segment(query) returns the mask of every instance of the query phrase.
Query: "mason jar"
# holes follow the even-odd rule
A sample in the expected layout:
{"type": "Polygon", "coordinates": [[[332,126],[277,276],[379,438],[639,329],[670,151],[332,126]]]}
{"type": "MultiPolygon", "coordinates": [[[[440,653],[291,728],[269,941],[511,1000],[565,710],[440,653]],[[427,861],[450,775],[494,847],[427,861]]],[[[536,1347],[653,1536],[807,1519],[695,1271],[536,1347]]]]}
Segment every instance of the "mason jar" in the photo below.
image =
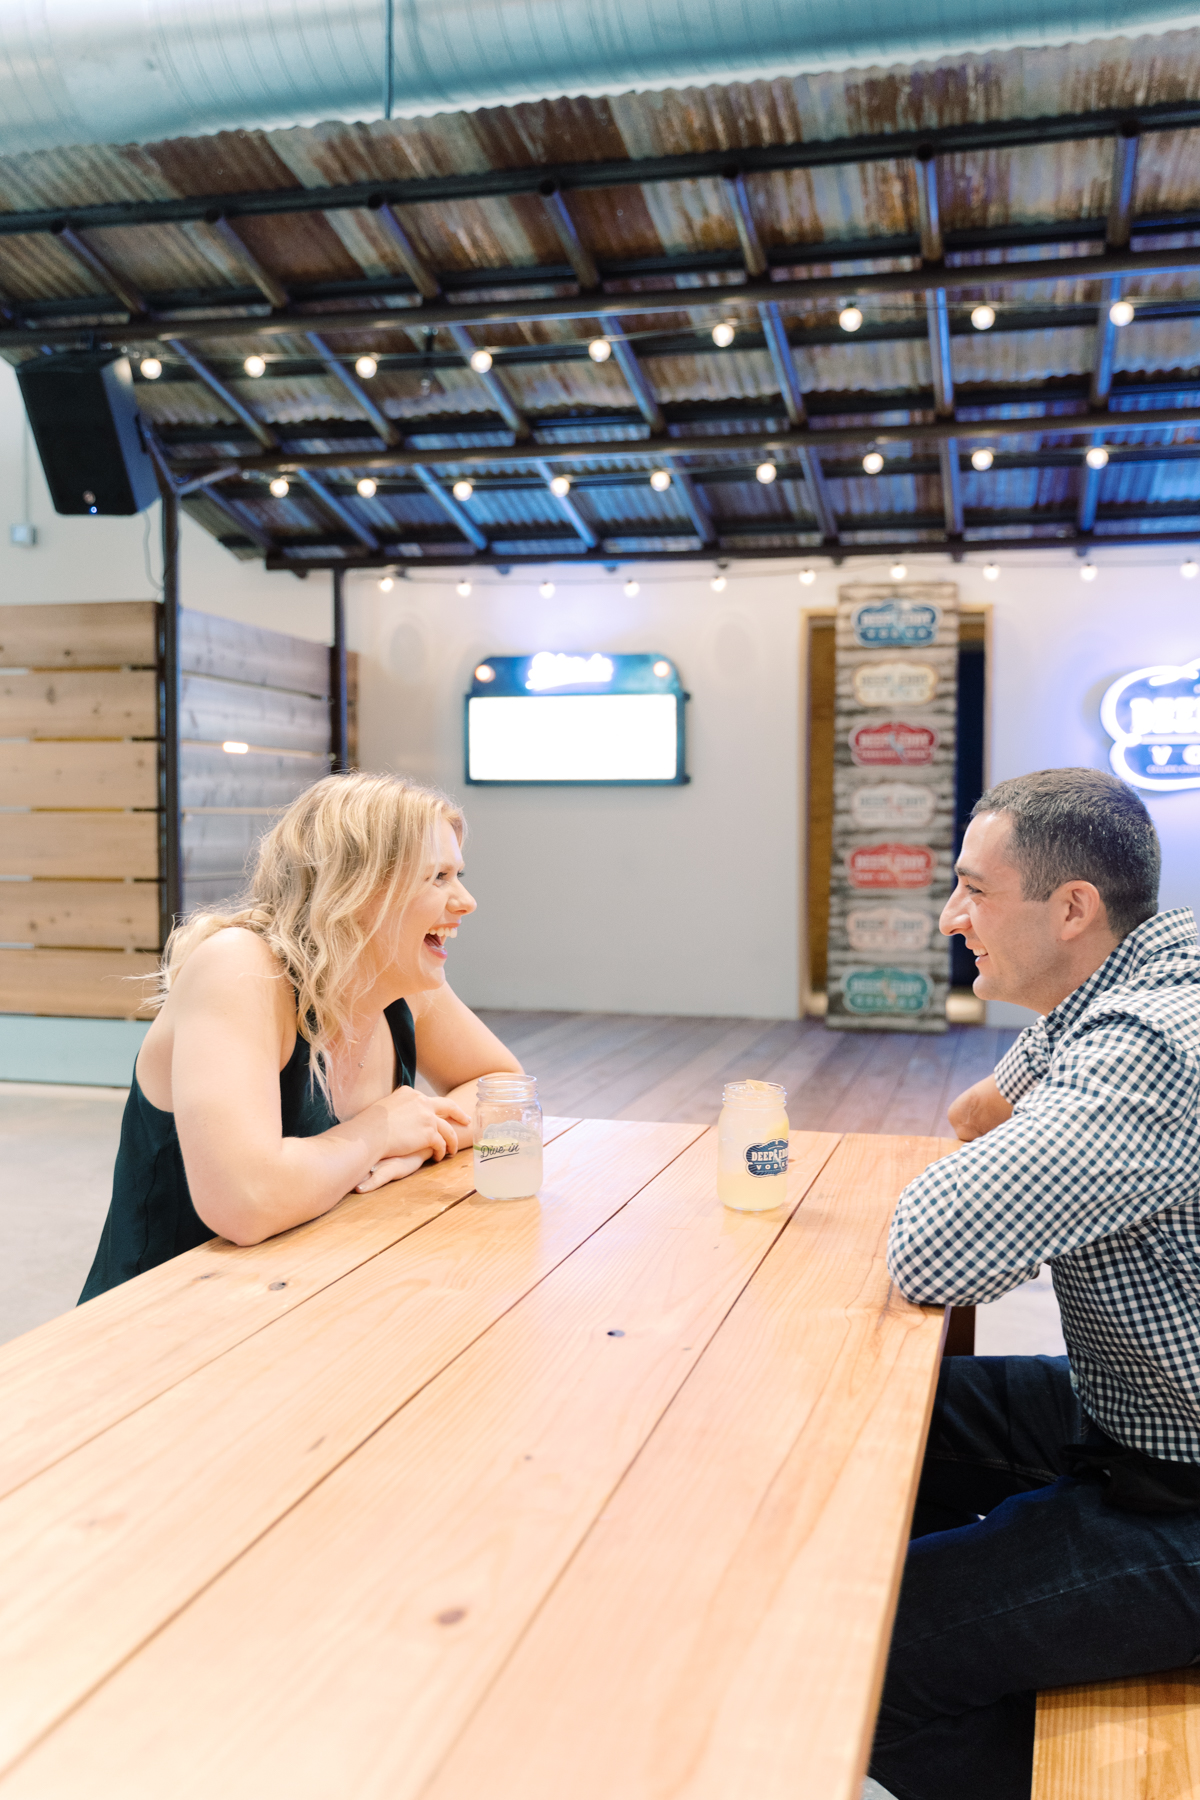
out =
{"type": "Polygon", "coordinates": [[[474,1123],[474,1168],[477,1194],[486,1199],[512,1199],[534,1197],[543,1181],[542,1112],[534,1076],[497,1074],[478,1079],[474,1123]]]}
{"type": "Polygon", "coordinates": [[[786,1198],[789,1124],[786,1108],[787,1091],[778,1084],[752,1080],[724,1084],[723,1107],[718,1123],[718,1197],[727,1208],[743,1211],[766,1211],[783,1204],[786,1198]]]}

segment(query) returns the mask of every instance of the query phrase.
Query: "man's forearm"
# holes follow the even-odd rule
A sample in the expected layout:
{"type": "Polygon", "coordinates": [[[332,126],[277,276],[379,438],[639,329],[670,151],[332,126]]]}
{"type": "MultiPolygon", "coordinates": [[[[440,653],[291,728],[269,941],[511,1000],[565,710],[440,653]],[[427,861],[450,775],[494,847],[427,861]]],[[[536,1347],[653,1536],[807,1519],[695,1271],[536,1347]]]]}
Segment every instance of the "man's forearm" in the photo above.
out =
{"type": "Polygon", "coordinates": [[[948,1110],[948,1119],[957,1137],[963,1142],[973,1141],[1012,1117],[1013,1107],[1001,1093],[993,1076],[989,1075],[960,1094],[952,1103],[948,1110]]]}

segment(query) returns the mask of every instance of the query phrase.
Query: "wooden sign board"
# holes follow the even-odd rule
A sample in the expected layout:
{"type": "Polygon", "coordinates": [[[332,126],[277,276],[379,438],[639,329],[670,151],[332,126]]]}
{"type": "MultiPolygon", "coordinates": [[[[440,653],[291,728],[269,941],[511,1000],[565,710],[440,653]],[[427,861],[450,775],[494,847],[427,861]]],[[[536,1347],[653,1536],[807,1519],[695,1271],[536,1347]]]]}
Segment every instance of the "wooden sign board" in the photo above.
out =
{"type": "Polygon", "coordinates": [[[826,1025],[836,1029],[944,1032],[949,973],[948,941],[938,933],[938,917],[950,890],[954,835],[958,617],[957,587],[951,583],[848,585],[840,589],[836,634],[836,726],[826,1025]]]}

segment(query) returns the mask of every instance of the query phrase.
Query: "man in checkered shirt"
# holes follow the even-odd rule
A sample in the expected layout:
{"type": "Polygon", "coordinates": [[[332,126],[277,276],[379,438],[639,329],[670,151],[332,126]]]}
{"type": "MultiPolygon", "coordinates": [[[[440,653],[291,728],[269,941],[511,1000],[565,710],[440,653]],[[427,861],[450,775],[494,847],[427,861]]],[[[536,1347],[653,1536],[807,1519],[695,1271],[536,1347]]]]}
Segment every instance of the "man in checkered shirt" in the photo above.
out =
{"type": "Polygon", "coordinates": [[[954,1102],[949,1118],[965,1147],[933,1165],[900,1195],[889,1242],[889,1272],[912,1302],[967,1305],[994,1300],[1049,1264],[1061,1310],[1068,1357],[948,1358],[942,1367],[867,1787],[902,1800],[1028,1800],[1036,1691],[1200,1663],[1200,942],[1190,909],[1156,913],[1160,846],[1143,802],[1115,778],[1088,770],[1054,770],[1003,782],[975,805],[940,928],[964,936],[977,961],[976,994],[1029,1006],[1040,1014],[989,1076],[954,1102]]]}

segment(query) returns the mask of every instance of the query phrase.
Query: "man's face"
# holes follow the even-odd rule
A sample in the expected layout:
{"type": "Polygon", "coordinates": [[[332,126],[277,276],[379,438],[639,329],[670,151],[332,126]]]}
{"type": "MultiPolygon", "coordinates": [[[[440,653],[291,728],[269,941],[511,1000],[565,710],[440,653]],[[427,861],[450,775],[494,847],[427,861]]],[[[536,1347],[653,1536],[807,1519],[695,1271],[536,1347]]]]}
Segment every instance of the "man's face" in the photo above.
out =
{"type": "Polygon", "coordinates": [[[1020,873],[1008,857],[1013,822],[1008,814],[983,814],[970,822],[956,866],[957,884],[940,917],[940,931],[945,935],[961,934],[976,958],[978,972],[972,987],[977,996],[1043,1009],[1039,1002],[1046,989],[1055,987],[1055,974],[1063,954],[1058,913],[1051,902],[1023,899],[1020,873]]]}

